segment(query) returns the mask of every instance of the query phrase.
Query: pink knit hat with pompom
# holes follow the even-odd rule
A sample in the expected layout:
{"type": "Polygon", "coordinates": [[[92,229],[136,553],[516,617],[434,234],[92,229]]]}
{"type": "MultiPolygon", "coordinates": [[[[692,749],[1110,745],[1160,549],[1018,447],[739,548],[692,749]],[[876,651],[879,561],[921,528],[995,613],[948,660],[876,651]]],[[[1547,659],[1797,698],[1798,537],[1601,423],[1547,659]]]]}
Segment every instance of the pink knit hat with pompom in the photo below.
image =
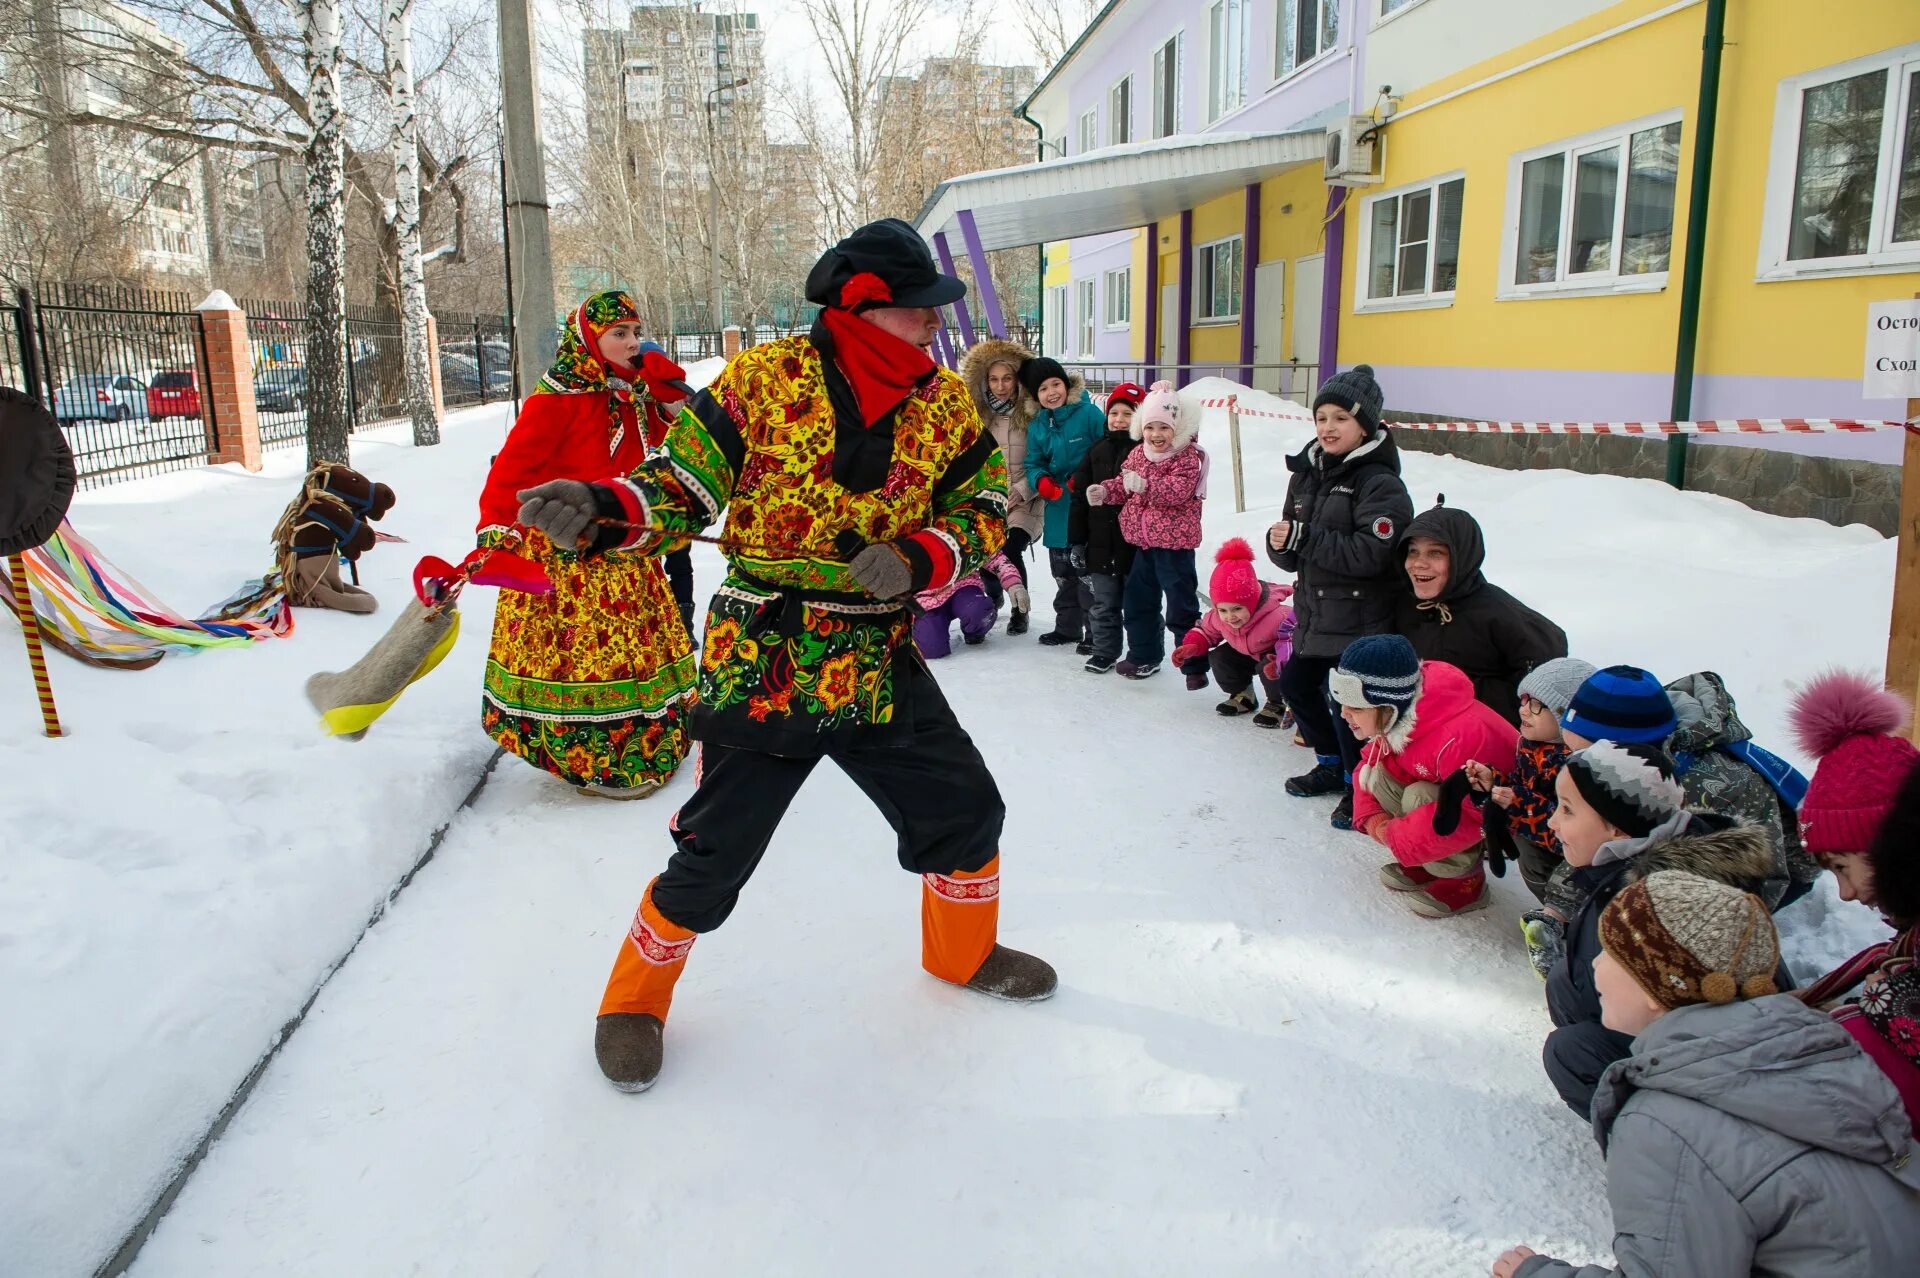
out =
{"type": "Polygon", "coordinates": [[[1862,853],[1870,847],[1901,786],[1920,759],[1920,749],[1899,733],[1912,716],[1908,702],[1869,676],[1854,671],[1832,670],[1815,677],[1796,695],[1790,710],[1790,722],[1801,749],[1819,760],[1799,811],[1802,838],[1810,854],[1862,853]]]}
{"type": "Polygon", "coordinates": [[[1209,583],[1209,594],[1215,604],[1233,604],[1252,610],[1258,607],[1262,587],[1253,567],[1254,555],[1251,545],[1242,538],[1232,538],[1221,545],[1215,556],[1216,564],[1209,583]]]}

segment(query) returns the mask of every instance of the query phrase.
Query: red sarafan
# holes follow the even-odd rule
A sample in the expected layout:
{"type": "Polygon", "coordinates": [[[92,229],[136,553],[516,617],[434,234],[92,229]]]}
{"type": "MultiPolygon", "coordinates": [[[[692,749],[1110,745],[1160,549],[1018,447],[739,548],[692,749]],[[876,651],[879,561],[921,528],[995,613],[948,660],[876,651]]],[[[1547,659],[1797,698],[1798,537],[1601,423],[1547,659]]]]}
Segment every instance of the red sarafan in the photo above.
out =
{"type": "Polygon", "coordinates": [[[1851,736],[1896,734],[1910,721],[1912,710],[1907,700],[1863,672],[1833,668],[1816,676],[1795,696],[1790,709],[1790,723],[1799,747],[1814,758],[1823,758],[1851,736]]]}

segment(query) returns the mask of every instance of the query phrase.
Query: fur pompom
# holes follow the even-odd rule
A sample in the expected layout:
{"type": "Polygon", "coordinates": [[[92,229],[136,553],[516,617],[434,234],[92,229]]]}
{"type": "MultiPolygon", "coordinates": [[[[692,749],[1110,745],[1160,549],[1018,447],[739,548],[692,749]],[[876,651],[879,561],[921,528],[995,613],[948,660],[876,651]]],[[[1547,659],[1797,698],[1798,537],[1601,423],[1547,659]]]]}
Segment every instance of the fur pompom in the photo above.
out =
{"type": "Polygon", "coordinates": [[[1235,561],[1253,562],[1255,556],[1251,546],[1245,539],[1236,537],[1229,539],[1218,548],[1214,557],[1216,564],[1222,564],[1235,561]]]}
{"type": "Polygon", "coordinates": [[[1862,735],[1884,735],[1898,733],[1910,719],[1912,710],[1906,700],[1866,674],[1856,671],[1836,669],[1821,673],[1808,682],[1794,698],[1788,715],[1799,748],[1814,758],[1824,757],[1850,736],[1862,735]]]}
{"type": "Polygon", "coordinates": [[[890,304],[894,298],[890,288],[882,278],[870,272],[862,272],[854,275],[842,285],[840,293],[840,307],[849,310],[868,303],[890,304]]]}

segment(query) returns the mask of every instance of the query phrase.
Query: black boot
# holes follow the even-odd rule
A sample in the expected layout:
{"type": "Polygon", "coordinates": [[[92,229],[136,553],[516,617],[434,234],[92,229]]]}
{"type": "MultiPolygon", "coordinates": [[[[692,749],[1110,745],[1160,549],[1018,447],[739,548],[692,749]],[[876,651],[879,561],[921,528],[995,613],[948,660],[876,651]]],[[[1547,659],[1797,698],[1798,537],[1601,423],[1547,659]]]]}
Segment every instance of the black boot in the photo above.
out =
{"type": "Polygon", "coordinates": [[[1284,786],[1285,792],[1294,797],[1316,797],[1345,791],[1349,788],[1342,769],[1338,764],[1318,763],[1308,772],[1289,779],[1284,786]]]}
{"type": "Polygon", "coordinates": [[[1010,615],[1006,628],[1007,635],[1021,635],[1027,633],[1029,626],[1027,611],[1015,609],[1010,615]]]}
{"type": "Polygon", "coordinates": [[[1353,826],[1353,810],[1354,802],[1352,789],[1348,789],[1343,795],[1330,817],[1330,824],[1333,828],[1341,830],[1351,830],[1353,826]]]}

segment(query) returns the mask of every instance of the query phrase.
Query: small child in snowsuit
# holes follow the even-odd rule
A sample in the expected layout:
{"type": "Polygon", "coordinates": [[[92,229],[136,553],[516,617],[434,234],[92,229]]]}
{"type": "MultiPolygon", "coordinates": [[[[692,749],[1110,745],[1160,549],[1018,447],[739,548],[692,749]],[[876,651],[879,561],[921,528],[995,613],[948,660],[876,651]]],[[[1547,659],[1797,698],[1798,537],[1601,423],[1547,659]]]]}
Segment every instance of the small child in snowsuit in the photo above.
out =
{"type": "Polygon", "coordinates": [[[1217,550],[1209,591],[1214,606],[1172,652],[1172,661],[1182,667],[1198,658],[1205,659],[1226,699],[1215,707],[1223,717],[1253,713],[1253,724],[1268,729],[1283,727],[1284,705],[1278,687],[1276,648],[1289,644],[1294,618],[1288,603],[1293,587],[1259,580],[1253,567],[1254,550],[1243,538],[1231,538],[1217,550]],[[1261,681],[1265,703],[1263,707],[1250,688],[1256,677],[1261,681]]]}
{"type": "MultiPolygon", "coordinates": [[[[939,659],[950,655],[950,630],[953,622],[959,621],[966,645],[982,644],[993,627],[999,609],[986,593],[981,572],[976,570],[941,588],[916,595],[915,602],[920,612],[913,625],[915,643],[925,659],[939,659]]],[[[1021,583],[1017,566],[1003,553],[996,553],[983,567],[994,573],[1019,613],[1026,610],[1030,602],[1026,587],[1021,583]]]]}
{"type": "MultiPolygon", "coordinates": [[[[1123,611],[1129,656],[1115,667],[1122,676],[1142,680],[1158,672],[1165,649],[1164,629],[1179,638],[1200,620],[1194,552],[1201,540],[1201,508],[1205,493],[1207,458],[1197,443],[1198,415],[1184,411],[1171,382],[1154,382],[1136,415],[1131,432],[1140,443],[1123,462],[1119,496],[1121,533],[1136,552],[1124,592],[1123,611]]],[[[1189,689],[1206,685],[1205,665],[1197,656],[1186,671],[1189,689]]],[[[1111,501],[1116,495],[1108,483],[1106,496],[1111,501]]]]}
{"type": "Polygon", "coordinates": [[[1596,668],[1576,658],[1558,658],[1543,663],[1525,676],[1518,689],[1521,740],[1516,765],[1511,773],[1500,773],[1477,761],[1467,764],[1466,778],[1485,806],[1483,825],[1490,853],[1518,862],[1522,880],[1541,906],[1522,915],[1521,924],[1531,963],[1543,980],[1564,948],[1564,926],[1584,898],[1571,884],[1571,868],[1548,824],[1557,801],[1555,779],[1568,754],[1559,721],[1579,688],[1596,668]]]}
{"type": "Polygon", "coordinates": [[[1147,391],[1133,382],[1121,382],[1109,392],[1106,405],[1108,432],[1092,445],[1070,484],[1072,501],[1068,533],[1071,563],[1084,570],[1091,597],[1088,627],[1092,651],[1084,668],[1089,673],[1103,674],[1113,669],[1122,651],[1122,591],[1135,552],[1120,532],[1120,501],[1108,499],[1107,486],[1120,490],[1122,464],[1135,446],[1131,431],[1134,415],[1147,391]]]}

